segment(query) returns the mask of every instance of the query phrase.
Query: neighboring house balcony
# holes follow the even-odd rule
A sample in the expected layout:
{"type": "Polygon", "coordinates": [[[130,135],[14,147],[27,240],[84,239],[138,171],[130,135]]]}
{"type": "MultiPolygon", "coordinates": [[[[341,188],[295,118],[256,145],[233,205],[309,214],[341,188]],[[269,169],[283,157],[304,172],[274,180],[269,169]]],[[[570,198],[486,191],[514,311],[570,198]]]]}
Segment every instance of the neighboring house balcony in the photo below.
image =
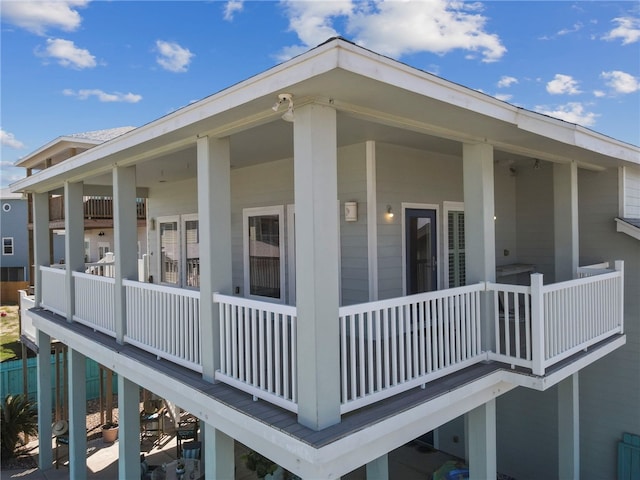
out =
{"type": "MultiPolygon", "coordinates": [[[[580,268],[575,280],[544,284],[542,274],[532,274],[528,286],[487,282],[378,301],[340,307],[335,323],[339,327],[341,404],[339,413],[344,414],[420,386],[428,388],[431,382],[479,363],[494,362],[516,374],[510,377],[514,383],[543,390],[558,382],[551,377],[561,368],[578,370],[624,344],[623,303],[623,263],[617,261],[612,269],[606,264],[580,268]]],[[[297,352],[297,307],[215,293],[210,300],[219,311],[219,344],[201,336],[200,304],[203,300],[198,291],[124,280],[122,286],[126,300],[125,343],[197,372],[202,372],[201,351],[213,349],[220,363],[214,379],[293,412],[298,410],[297,362],[302,352],[297,352]]],[[[73,321],[116,338],[116,279],[73,271],[74,307],[73,321]]],[[[40,266],[42,277],[42,308],[66,318],[69,293],[65,270],[40,266]]]]}
{"type": "MultiPolygon", "coordinates": [[[[82,200],[85,224],[85,228],[109,228],[113,227],[113,198],[109,196],[84,196],[82,200]]],[[[51,229],[65,229],[65,200],[64,195],[52,195],[49,199],[49,220],[51,229]]],[[[142,198],[136,198],[136,216],[139,226],[144,226],[146,218],[146,199],[142,198]]],[[[30,228],[32,228],[32,222],[30,222],[30,228]]]]}

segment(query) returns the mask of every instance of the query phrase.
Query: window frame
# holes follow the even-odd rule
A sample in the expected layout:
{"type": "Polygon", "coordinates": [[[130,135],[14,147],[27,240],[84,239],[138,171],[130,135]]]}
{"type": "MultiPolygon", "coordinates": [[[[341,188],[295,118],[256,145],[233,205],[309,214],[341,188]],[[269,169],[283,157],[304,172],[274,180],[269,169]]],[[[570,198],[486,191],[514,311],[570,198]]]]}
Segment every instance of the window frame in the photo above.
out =
{"type": "Polygon", "coordinates": [[[13,256],[15,253],[15,244],[14,237],[2,237],[2,255],[5,256],[13,256]],[[5,244],[6,239],[10,241],[10,245],[5,245],[5,244]],[[10,252],[8,254],[7,250],[7,246],[8,247],[10,248],[10,252]]]}
{"type": "Polygon", "coordinates": [[[283,205],[246,208],[243,209],[243,285],[245,298],[250,298],[267,302],[284,304],[286,301],[286,249],[285,226],[285,209],[283,205]],[[250,275],[249,248],[249,217],[269,216],[267,215],[278,215],[279,246],[280,294],[279,298],[251,294],[250,275]]]}

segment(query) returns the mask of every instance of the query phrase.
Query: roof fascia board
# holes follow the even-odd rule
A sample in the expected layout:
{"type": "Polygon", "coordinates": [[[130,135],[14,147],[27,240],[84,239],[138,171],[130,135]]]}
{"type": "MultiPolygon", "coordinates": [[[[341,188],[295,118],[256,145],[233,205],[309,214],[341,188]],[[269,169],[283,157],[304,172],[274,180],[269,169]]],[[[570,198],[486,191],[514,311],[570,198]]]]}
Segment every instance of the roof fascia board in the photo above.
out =
{"type": "Polygon", "coordinates": [[[62,136],[51,141],[38,149],[15,162],[14,166],[27,168],[34,163],[39,163],[49,157],[58,153],[66,148],[74,147],[93,146],[103,143],[104,141],[88,139],[82,139],[74,137],[62,136]],[[63,148],[56,148],[61,146],[66,143],[63,148]],[[40,157],[44,157],[41,160],[40,157]]]}
{"type": "Polygon", "coordinates": [[[616,218],[616,231],[619,232],[624,233],[636,239],[636,240],[640,240],[640,228],[636,227],[633,225],[621,219],[616,218]]]}

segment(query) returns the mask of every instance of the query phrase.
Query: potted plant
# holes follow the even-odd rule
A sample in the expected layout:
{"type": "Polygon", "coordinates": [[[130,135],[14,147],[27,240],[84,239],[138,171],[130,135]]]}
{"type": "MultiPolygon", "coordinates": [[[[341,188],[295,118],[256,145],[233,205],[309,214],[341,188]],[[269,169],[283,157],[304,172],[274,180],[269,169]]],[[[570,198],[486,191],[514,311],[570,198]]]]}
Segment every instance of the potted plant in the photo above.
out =
{"type": "Polygon", "coordinates": [[[102,427],[102,431],[103,441],[107,443],[111,443],[115,442],[118,436],[118,424],[114,422],[107,422],[102,427]]]}

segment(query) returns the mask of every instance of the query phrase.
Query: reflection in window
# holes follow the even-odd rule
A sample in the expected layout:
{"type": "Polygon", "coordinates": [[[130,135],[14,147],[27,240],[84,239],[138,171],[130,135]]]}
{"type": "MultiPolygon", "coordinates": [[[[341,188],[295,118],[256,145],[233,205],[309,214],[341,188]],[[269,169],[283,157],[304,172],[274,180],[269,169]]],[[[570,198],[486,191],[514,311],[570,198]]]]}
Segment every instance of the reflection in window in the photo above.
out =
{"type": "Polygon", "coordinates": [[[249,279],[250,295],[262,296],[281,299],[281,285],[280,272],[281,252],[280,223],[279,214],[271,215],[249,216],[248,222],[249,241],[248,245],[249,261],[249,279]]]}

